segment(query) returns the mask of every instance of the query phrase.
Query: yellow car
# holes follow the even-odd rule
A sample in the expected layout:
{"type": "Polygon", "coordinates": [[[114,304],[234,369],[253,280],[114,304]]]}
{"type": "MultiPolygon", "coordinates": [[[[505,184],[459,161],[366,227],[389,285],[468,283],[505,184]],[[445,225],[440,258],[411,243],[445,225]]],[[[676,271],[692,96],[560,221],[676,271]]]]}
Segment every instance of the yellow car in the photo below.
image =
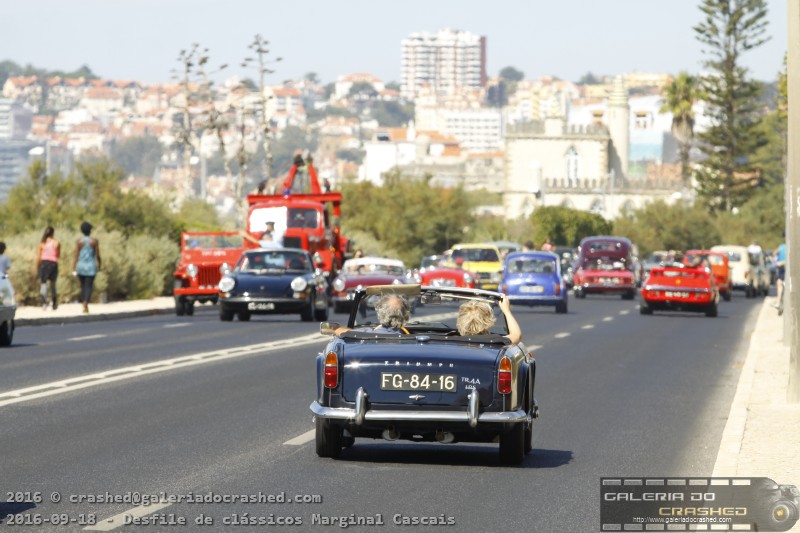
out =
{"type": "Polygon", "coordinates": [[[453,246],[448,253],[447,266],[457,266],[477,275],[477,288],[488,290],[497,290],[502,274],[503,266],[498,248],[493,245],[477,243],[459,244],[453,246]]]}

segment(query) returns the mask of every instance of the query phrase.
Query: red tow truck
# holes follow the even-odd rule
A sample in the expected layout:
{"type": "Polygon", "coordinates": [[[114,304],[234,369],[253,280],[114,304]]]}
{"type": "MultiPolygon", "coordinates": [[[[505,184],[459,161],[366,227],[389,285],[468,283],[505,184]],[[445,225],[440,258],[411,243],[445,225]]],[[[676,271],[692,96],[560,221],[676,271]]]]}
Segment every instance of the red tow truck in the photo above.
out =
{"type": "Polygon", "coordinates": [[[341,217],[341,192],[322,192],[310,156],[305,162],[298,155],[283,184],[283,194],[252,194],[247,196],[249,208],[246,225],[247,239],[239,232],[185,232],[182,236],[181,257],[175,272],[174,296],[177,316],[193,314],[193,303],[210,301],[216,303],[218,296],[217,284],[226,270],[234,266],[243,250],[258,247],[257,242],[267,227],[267,221],[274,224],[273,239],[286,248],[299,248],[309,251],[317,265],[331,281],[344,262],[349,242],[341,233],[339,221],[341,217]],[[296,193],[292,191],[295,176],[303,167],[307,171],[311,193],[296,193]],[[190,246],[194,240],[204,244],[198,248],[190,246]]]}

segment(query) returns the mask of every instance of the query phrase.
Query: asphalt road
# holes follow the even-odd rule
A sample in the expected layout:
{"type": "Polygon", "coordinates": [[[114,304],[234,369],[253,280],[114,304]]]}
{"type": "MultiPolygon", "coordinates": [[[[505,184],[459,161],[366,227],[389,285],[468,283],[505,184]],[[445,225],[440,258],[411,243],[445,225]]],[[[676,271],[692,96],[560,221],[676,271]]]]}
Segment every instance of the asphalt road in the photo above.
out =
{"type": "Polygon", "coordinates": [[[570,301],[570,313],[558,316],[550,309],[514,308],[528,346],[534,346],[538,366],[536,392],[542,416],[536,423],[534,451],[519,468],[499,465],[496,445],[392,443],[360,440],[336,461],[315,456],[309,405],[315,394],[314,356],[326,345],[315,323],[302,323],[297,316],[253,317],[252,322],[221,323],[213,310],[199,309],[194,317],[165,316],[81,324],[18,328],[13,347],[0,351],[0,418],[3,454],[0,473],[0,524],[30,531],[81,531],[95,519],[104,530],[187,531],[342,530],[337,517],[370,517],[384,526],[350,526],[348,530],[457,531],[599,531],[600,478],[628,476],[710,476],[760,300],[748,300],[737,293],[732,302],[721,303],[719,318],[680,313],[640,316],[634,302],[599,295],[570,301]],[[147,508],[157,520],[124,526],[121,518],[105,521],[135,507],[135,494],[195,496],[211,502],[161,504],[147,508]],[[227,494],[293,500],[262,503],[221,502],[227,494]],[[414,517],[430,517],[450,525],[414,525],[414,517]],[[117,502],[96,501],[111,495],[117,502]],[[184,518],[187,526],[170,526],[184,518]]]}

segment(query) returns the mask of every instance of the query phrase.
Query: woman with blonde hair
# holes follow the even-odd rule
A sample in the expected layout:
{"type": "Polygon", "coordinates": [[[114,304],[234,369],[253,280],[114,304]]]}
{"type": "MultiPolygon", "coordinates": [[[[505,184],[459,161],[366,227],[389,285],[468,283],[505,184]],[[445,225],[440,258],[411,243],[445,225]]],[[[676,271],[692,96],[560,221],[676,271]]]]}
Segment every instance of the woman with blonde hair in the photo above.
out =
{"type": "MultiPolygon", "coordinates": [[[[456,323],[456,326],[461,336],[468,336],[488,334],[496,321],[496,319],[489,304],[485,302],[471,300],[466,302],[460,306],[456,323]]],[[[504,295],[498,304],[506,319],[509,332],[505,337],[509,338],[513,344],[519,343],[522,338],[522,334],[520,326],[511,312],[509,299],[504,295]]]]}
{"type": "Polygon", "coordinates": [[[58,275],[58,262],[60,254],[60,242],[54,238],[54,227],[48,226],[44,232],[38,247],[36,263],[37,276],[41,284],[40,292],[41,298],[41,303],[43,310],[47,309],[48,304],[47,293],[47,284],[50,282],[52,301],[52,309],[56,311],[58,304],[56,286],[58,275]]]}

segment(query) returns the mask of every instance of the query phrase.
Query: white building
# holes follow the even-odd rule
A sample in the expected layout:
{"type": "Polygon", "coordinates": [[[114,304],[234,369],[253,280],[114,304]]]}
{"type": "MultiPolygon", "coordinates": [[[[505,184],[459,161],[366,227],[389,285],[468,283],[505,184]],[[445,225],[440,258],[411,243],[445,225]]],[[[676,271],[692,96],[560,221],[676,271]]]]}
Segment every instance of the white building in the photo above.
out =
{"type": "Polygon", "coordinates": [[[486,83],[486,38],[468,32],[443,29],[434,34],[423,32],[412,33],[409,37],[401,41],[402,53],[401,65],[402,71],[402,96],[409,99],[414,99],[420,89],[426,86],[432,87],[437,94],[447,94],[459,87],[484,87],[486,83]]]}
{"type": "Polygon", "coordinates": [[[502,114],[499,109],[491,108],[481,109],[447,110],[442,111],[443,125],[439,130],[457,139],[465,152],[476,153],[492,152],[502,148],[504,136],[502,122],[502,114]]]}

